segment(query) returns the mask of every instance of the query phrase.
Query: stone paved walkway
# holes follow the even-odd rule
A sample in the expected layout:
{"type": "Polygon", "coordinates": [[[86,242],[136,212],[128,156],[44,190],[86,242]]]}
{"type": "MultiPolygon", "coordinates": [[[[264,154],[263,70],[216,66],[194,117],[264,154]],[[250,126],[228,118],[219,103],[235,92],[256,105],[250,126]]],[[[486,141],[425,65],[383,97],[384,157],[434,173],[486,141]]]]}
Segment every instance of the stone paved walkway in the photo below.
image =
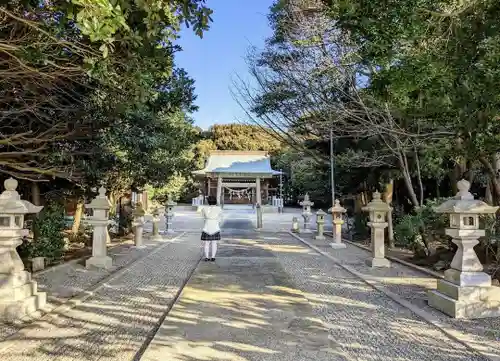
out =
{"type": "MultiPolygon", "coordinates": [[[[50,315],[26,327],[0,343],[0,361],[74,361],[78,360],[101,361],[214,361],[218,360],[251,361],[263,360],[334,361],[486,361],[481,356],[469,350],[391,299],[286,233],[248,233],[247,224],[238,224],[244,230],[222,240],[216,263],[199,263],[201,248],[198,231],[154,248],[110,279],[90,297],[72,309],[50,315]],[[185,282],[188,282],[182,293],[177,297],[185,282]]],[[[335,256],[361,271],[366,255],[351,247],[335,256]]],[[[396,267],[385,271],[393,275],[407,275],[406,271],[396,267]]],[[[335,252],[323,242],[316,244],[329,252],[335,252]]],[[[68,297],[70,292],[59,297],[68,297]]],[[[387,287],[393,287],[388,280],[387,287]]]]}
{"type": "Polygon", "coordinates": [[[225,240],[216,263],[202,263],[186,287],[143,356],[141,361],[176,361],[218,360],[253,361],[310,360],[318,361],[335,360],[350,361],[359,360],[472,361],[484,359],[448,337],[387,297],[290,236],[283,234],[262,234],[254,237],[242,236],[225,240]]]}
{"type": "Polygon", "coordinates": [[[111,280],[80,305],[62,314],[51,314],[23,329],[0,344],[0,361],[40,361],[49,360],[53,361],[80,360],[133,360],[147,341],[152,337],[159,321],[172,304],[176,295],[196,266],[200,258],[200,245],[199,236],[182,237],[165,244],[151,253],[145,258],[135,263],[117,277],[111,280]]]}
{"type": "Polygon", "coordinates": [[[437,278],[400,264],[393,262],[391,268],[373,270],[364,263],[369,256],[369,252],[353,245],[348,244],[346,249],[335,250],[330,247],[331,237],[323,241],[314,240],[311,235],[299,235],[303,238],[323,251],[333,256],[343,264],[370,278],[375,278],[375,283],[380,287],[395,294],[405,301],[409,302],[441,323],[450,325],[451,329],[462,332],[466,340],[475,347],[481,350],[494,360],[500,360],[500,318],[491,318],[475,320],[458,320],[449,317],[427,305],[427,291],[437,287],[437,278]]]}
{"type": "MultiPolygon", "coordinates": [[[[86,269],[84,259],[77,262],[69,262],[32,275],[33,279],[38,283],[38,291],[47,293],[48,303],[48,309],[52,309],[85,291],[118,270],[145,256],[157,247],[163,244],[168,238],[164,236],[163,240],[151,240],[145,234],[144,241],[145,248],[134,248],[132,239],[127,242],[113,247],[109,250],[109,254],[113,259],[113,266],[110,270],[98,269],[86,269]]],[[[20,326],[0,324],[0,339],[4,338],[18,330],[20,326]]]]}
{"type": "MultiPolygon", "coordinates": [[[[286,232],[291,229],[292,217],[297,217],[299,222],[303,222],[301,214],[302,210],[299,208],[285,208],[285,213],[263,213],[263,230],[271,232],[280,231],[286,232]]],[[[203,221],[200,214],[190,209],[186,206],[184,209],[176,210],[172,223],[174,229],[181,231],[192,231],[196,229],[201,229],[203,225],[203,221]]],[[[223,217],[228,220],[243,219],[249,220],[255,228],[256,222],[256,215],[254,210],[246,206],[236,206],[228,207],[227,204],[223,210],[223,217]]],[[[331,215],[325,216],[325,230],[331,230],[331,215]]],[[[161,217],[160,227],[164,225],[164,216],[161,217]]],[[[152,225],[148,224],[144,229],[150,229],[152,225]]],[[[145,219],[150,220],[152,216],[148,215],[145,219]]],[[[312,224],[313,228],[316,226],[312,224]]]]}

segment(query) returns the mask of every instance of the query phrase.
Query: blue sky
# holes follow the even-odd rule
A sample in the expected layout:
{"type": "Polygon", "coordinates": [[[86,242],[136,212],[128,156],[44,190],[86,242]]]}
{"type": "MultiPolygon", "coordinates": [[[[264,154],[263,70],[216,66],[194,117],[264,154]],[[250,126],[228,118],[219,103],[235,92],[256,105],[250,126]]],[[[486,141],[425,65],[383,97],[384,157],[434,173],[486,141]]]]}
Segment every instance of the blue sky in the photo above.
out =
{"type": "Polygon", "coordinates": [[[238,104],[234,101],[230,92],[231,80],[237,74],[245,78],[249,78],[246,64],[244,58],[248,48],[252,46],[262,47],[266,38],[271,34],[267,20],[267,13],[274,0],[208,0],[207,4],[214,12],[211,28],[202,39],[193,34],[191,29],[184,29],[178,42],[184,50],[176,55],[176,62],[178,66],[184,68],[195,81],[197,99],[196,103],[199,107],[199,111],[193,114],[195,124],[206,130],[213,123],[225,124],[233,122],[244,115],[238,104]]]}

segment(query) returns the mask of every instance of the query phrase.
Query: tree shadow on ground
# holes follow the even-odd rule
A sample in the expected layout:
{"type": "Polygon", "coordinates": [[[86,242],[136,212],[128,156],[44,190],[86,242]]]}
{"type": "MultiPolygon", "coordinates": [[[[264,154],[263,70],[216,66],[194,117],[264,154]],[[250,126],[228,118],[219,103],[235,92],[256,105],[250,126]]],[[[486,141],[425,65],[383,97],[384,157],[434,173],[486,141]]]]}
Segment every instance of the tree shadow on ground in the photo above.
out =
{"type": "Polygon", "coordinates": [[[431,275],[393,261],[390,268],[373,269],[366,264],[366,260],[370,258],[370,252],[366,250],[348,244],[346,250],[333,250],[326,244],[309,237],[307,241],[315,245],[324,251],[331,254],[343,264],[361,274],[379,286],[426,312],[441,323],[449,325],[456,330],[463,332],[469,342],[489,356],[500,359],[500,318],[488,318],[471,320],[457,319],[452,318],[433,308],[428,305],[428,291],[436,289],[437,285],[437,279],[431,275]]]}
{"type": "MultiPolygon", "coordinates": [[[[322,257],[288,239],[268,237],[269,239],[231,239],[220,247],[240,246],[248,250],[245,258],[230,252],[215,263],[202,263],[197,270],[173,307],[143,357],[146,361],[285,360],[395,360],[441,360],[472,361],[471,353],[410,313],[358,280],[346,275],[322,257]]],[[[0,346],[0,360],[5,361],[88,360],[138,360],[176,296],[179,288],[189,276],[199,257],[199,243],[175,244],[139,263],[110,284],[106,285],[84,303],[60,315],[55,314],[24,329],[0,346]]]]}

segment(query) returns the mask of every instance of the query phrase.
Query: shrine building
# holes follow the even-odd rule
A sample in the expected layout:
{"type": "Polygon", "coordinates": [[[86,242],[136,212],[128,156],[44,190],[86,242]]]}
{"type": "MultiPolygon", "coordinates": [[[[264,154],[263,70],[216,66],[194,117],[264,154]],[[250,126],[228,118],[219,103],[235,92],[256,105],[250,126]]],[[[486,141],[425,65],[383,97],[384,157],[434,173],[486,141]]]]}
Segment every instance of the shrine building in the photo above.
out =
{"type": "Polygon", "coordinates": [[[258,204],[265,205],[270,204],[272,196],[278,196],[279,188],[277,177],[281,173],[272,169],[269,154],[264,151],[212,151],[208,158],[204,169],[192,172],[195,177],[199,182],[201,193],[205,196],[215,196],[219,204],[258,204]]]}

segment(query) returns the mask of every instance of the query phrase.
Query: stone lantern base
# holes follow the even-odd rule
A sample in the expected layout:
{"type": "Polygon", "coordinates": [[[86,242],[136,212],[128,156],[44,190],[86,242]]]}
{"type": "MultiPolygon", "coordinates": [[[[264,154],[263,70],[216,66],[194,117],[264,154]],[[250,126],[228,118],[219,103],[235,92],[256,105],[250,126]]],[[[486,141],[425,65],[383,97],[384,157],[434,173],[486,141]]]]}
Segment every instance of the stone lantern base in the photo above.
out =
{"type": "Polygon", "coordinates": [[[86,264],[86,269],[94,267],[99,268],[110,269],[112,266],[112,258],[108,256],[92,256],[91,258],[87,259],[86,264]]]}
{"type": "Polygon", "coordinates": [[[452,269],[445,271],[445,279],[438,280],[437,290],[428,291],[428,303],[429,305],[454,318],[471,319],[494,317],[500,317],[500,287],[491,286],[491,279],[489,275],[483,272],[462,272],[452,269]]]}
{"type": "Polygon", "coordinates": [[[334,249],[343,249],[347,248],[346,244],[344,243],[339,243],[333,242],[329,244],[331,245],[330,246],[334,249]]]}
{"type": "Polygon", "coordinates": [[[11,323],[44,308],[46,304],[46,293],[37,293],[37,283],[31,280],[31,274],[25,270],[8,275],[0,274],[0,321],[11,323]]]}
{"type": "Polygon", "coordinates": [[[149,238],[151,239],[149,240],[159,241],[163,240],[163,236],[161,234],[157,234],[157,235],[152,234],[149,238]]]}
{"type": "Polygon", "coordinates": [[[374,268],[378,268],[391,267],[391,264],[389,260],[385,258],[375,258],[376,257],[366,260],[366,264],[371,267],[374,268]]]}

